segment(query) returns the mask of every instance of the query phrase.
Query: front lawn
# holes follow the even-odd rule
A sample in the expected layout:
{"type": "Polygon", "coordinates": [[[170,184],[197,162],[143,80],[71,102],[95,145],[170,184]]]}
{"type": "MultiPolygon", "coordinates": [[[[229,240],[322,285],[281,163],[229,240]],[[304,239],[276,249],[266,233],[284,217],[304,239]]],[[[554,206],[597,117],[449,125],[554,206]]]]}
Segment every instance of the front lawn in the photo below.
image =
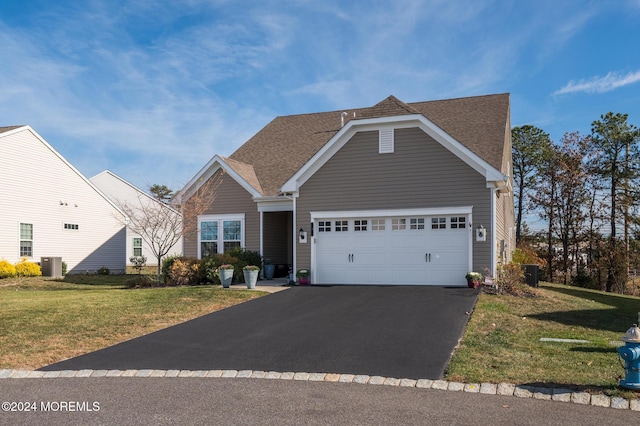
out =
{"type": "Polygon", "coordinates": [[[538,297],[517,297],[506,295],[481,294],[462,341],[447,370],[447,379],[469,382],[500,382],[565,385],[573,384],[609,388],[615,388],[624,371],[619,362],[616,347],[622,345],[621,338],[632,324],[637,322],[640,309],[640,298],[545,283],[536,290],[538,297]],[[541,338],[585,340],[589,343],[544,342],[541,338]]]}
{"type": "Polygon", "coordinates": [[[78,275],[59,280],[43,278],[0,279],[0,368],[34,369],[139,336],[218,310],[261,296],[266,293],[252,291],[223,289],[219,286],[175,287],[144,289],[124,289],[123,282],[132,275],[78,275]]]}

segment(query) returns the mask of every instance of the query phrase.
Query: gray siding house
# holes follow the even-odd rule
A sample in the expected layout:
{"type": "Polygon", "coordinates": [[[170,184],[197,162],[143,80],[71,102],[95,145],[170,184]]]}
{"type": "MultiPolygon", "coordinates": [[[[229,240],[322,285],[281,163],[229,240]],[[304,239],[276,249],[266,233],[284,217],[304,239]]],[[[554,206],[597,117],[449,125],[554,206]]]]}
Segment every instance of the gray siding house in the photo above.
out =
{"type": "Polygon", "coordinates": [[[209,179],[217,180],[215,199],[203,215],[183,218],[197,225],[198,231],[184,238],[184,252],[186,256],[202,257],[238,246],[257,251],[277,264],[288,265],[294,270],[310,268],[312,284],[465,285],[465,274],[471,270],[493,275],[499,261],[509,261],[515,242],[513,234],[514,214],[513,205],[509,94],[498,94],[427,102],[405,103],[392,96],[371,107],[319,113],[277,117],[229,157],[214,156],[181,191],[180,198],[183,203],[209,179]]]}

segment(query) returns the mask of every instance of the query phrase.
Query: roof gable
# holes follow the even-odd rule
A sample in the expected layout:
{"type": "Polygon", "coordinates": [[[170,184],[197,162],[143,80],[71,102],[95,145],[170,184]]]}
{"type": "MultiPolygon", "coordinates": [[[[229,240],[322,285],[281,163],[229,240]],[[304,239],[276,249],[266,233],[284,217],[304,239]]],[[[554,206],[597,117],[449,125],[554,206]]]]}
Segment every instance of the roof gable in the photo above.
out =
{"type": "MultiPolygon", "coordinates": [[[[259,196],[274,196],[280,193],[283,186],[331,141],[348,127],[358,124],[393,122],[394,117],[403,117],[407,120],[415,120],[421,116],[423,125],[444,135],[463,150],[499,171],[507,151],[505,147],[509,133],[509,94],[499,94],[455,99],[410,103],[404,103],[392,95],[372,107],[277,117],[257,133],[227,158],[217,157],[259,196]]],[[[205,168],[214,164],[211,160],[205,168]]]]}
{"type": "Polygon", "coordinates": [[[32,136],[32,140],[36,141],[45,147],[46,151],[50,153],[67,168],[81,181],[85,184],[101,198],[105,200],[111,207],[115,209],[118,213],[123,214],[120,208],[108,197],[102,192],[87,178],[57,151],[41,136],[29,125],[19,126],[0,127],[0,139],[22,132],[27,132],[32,136]]]}
{"type": "Polygon", "coordinates": [[[395,96],[390,96],[372,107],[362,111],[358,118],[370,118],[383,117],[409,115],[420,114],[420,112],[411,106],[399,100],[395,96]]]}

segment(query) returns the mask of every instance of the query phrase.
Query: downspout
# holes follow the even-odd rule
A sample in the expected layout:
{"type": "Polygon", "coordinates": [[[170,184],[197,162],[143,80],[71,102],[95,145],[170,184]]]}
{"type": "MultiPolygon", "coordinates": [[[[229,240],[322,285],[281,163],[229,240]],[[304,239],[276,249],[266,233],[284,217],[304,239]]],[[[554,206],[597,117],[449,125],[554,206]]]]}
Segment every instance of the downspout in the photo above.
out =
{"type": "Polygon", "coordinates": [[[297,196],[293,195],[293,217],[292,221],[293,229],[292,235],[293,245],[293,260],[292,277],[289,279],[295,281],[295,274],[297,270],[297,222],[297,196]]]}
{"type": "MultiPolygon", "coordinates": [[[[264,228],[263,224],[264,218],[264,212],[260,210],[259,215],[259,224],[260,244],[259,246],[260,254],[264,259],[264,249],[263,245],[264,237],[264,228]]],[[[261,266],[261,270],[265,267],[261,266]]]]}
{"type": "Polygon", "coordinates": [[[497,271],[497,261],[496,248],[497,250],[496,241],[496,203],[495,188],[491,187],[489,191],[490,191],[491,203],[491,259],[492,273],[494,277],[496,277],[497,271]]]}

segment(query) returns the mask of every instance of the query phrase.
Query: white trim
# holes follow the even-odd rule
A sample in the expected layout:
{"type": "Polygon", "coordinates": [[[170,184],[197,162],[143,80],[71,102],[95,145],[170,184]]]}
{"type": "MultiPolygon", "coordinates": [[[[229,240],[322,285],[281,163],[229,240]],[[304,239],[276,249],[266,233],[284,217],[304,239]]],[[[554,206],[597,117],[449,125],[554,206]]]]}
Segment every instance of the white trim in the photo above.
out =
{"type": "Polygon", "coordinates": [[[293,207],[292,224],[293,229],[292,232],[293,247],[292,254],[292,271],[293,277],[290,277],[291,279],[296,280],[297,264],[297,246],[298,242],[297,217],[297,195],[292,198],[293,207]]]}
{"type": "Polygon", "coordinates": [[[253,201],[257,203],[258,212],[265,212],[288,211],[293,211],[293,202],[291,197],[281,196],[276,196],[274,197],[254,197],[253,201]]]}
{"type": "Polygon", "coordinates": [[[184,203],[193,193],[192,189],[194,186],[196,190],[203,184],[209,180],[218,170],[223,169],[229,176],[246,190],[253,197],[262,197],[262,195],[231,167],[219,155],[215,155],[183,188],[176,197],[177,203],[184,203]],[[186,196],[186,200],[182,198],[186,196]]]}
{"type": "Polygon", "coordinates": [[[281,192],[297,192],[302,185],[309,179],[335,154],[358,132],[378,130],[382,128],[387,128],[391,126],[395,129],[406,128],[419,128],[483,176],[489,182],[504,182],[508,177],[441,129],[421,114],[358,120],[351,120],[333,137],[304,165],[281,187],[281,192]]]}
{"type": "Polygon", "coordinates": [[[222,221],[241,221],[241,235],[240,246],[245,248],[245,236],[246,230],[245,213],[239,213],[237,214],[213,214],[199,215],[197,219],[197,258],[202,259],[201,246],[201,240],[200,236],[201,224],[204,221],[214,221],[218,222],[218,253],[220,253],[221,244],[224,249],[223,228],[222,221]]]}
{"type": "MultiPolygon", "coordinates": [[[[419,208],[399,209],[359,210],[314,211],[310,212],[310,219],[314,227],[314,236],[310,238],[311,247],[310,252],[311,282],[317,282],[317,265],[316,242],[317,231],[316,221],[324,219],[343,219],[385,217],[432,216],[467,216],[467,221],[468,243],[467,247],[468,253],[468,271],[473,270],[473,245],[474,237],[473,233],[472,206],[459,206],[457,207],[419,208]]],[[[297,232],[295,224],[294,225],[294,241],[296,238],[297,232]]],[[[295,248],[294,250],[294,266],[295,264],[295,248]]],[[[295,223],[295,212],[294,214],[294,221],[295,223]]]]}
{"type": "Polygon", "coordinates": [[[491,258],[490,262],[492,269],[492,275],[496,278],[497,268],[497,257],[496,252],[497,250],[496,241],[497,243],[496,232],[497,215],[496,210],[496,196],[494,188],[490,188],[489,192],[491,199],[491,232],[490,236],[491,248],[491,258]]]}
{"type": "Polygon", "coordinates": [[[259,250],[260,255],[264,257],[264,243],[263,245],[264,239],[264,212],[260,211],[259,214],[259,237],[260,241],[259,246],[259,250]]]}
{"type": "Polygon", "coordinates": [[[360,217],[376,217],[411,216],[422,215],[426,216],[441,215],[471,215],[473,206],[464,206],[460,207],[425,208],[399,209],[365,210],[326,211],[310,211],[311,221],[327,218],[360,217]]]}
{"type": "Polygon", "coordinates": [[[392,126],[387,128],[379,128],[379,154],[394,153],[395,132],[392,126]]]}

